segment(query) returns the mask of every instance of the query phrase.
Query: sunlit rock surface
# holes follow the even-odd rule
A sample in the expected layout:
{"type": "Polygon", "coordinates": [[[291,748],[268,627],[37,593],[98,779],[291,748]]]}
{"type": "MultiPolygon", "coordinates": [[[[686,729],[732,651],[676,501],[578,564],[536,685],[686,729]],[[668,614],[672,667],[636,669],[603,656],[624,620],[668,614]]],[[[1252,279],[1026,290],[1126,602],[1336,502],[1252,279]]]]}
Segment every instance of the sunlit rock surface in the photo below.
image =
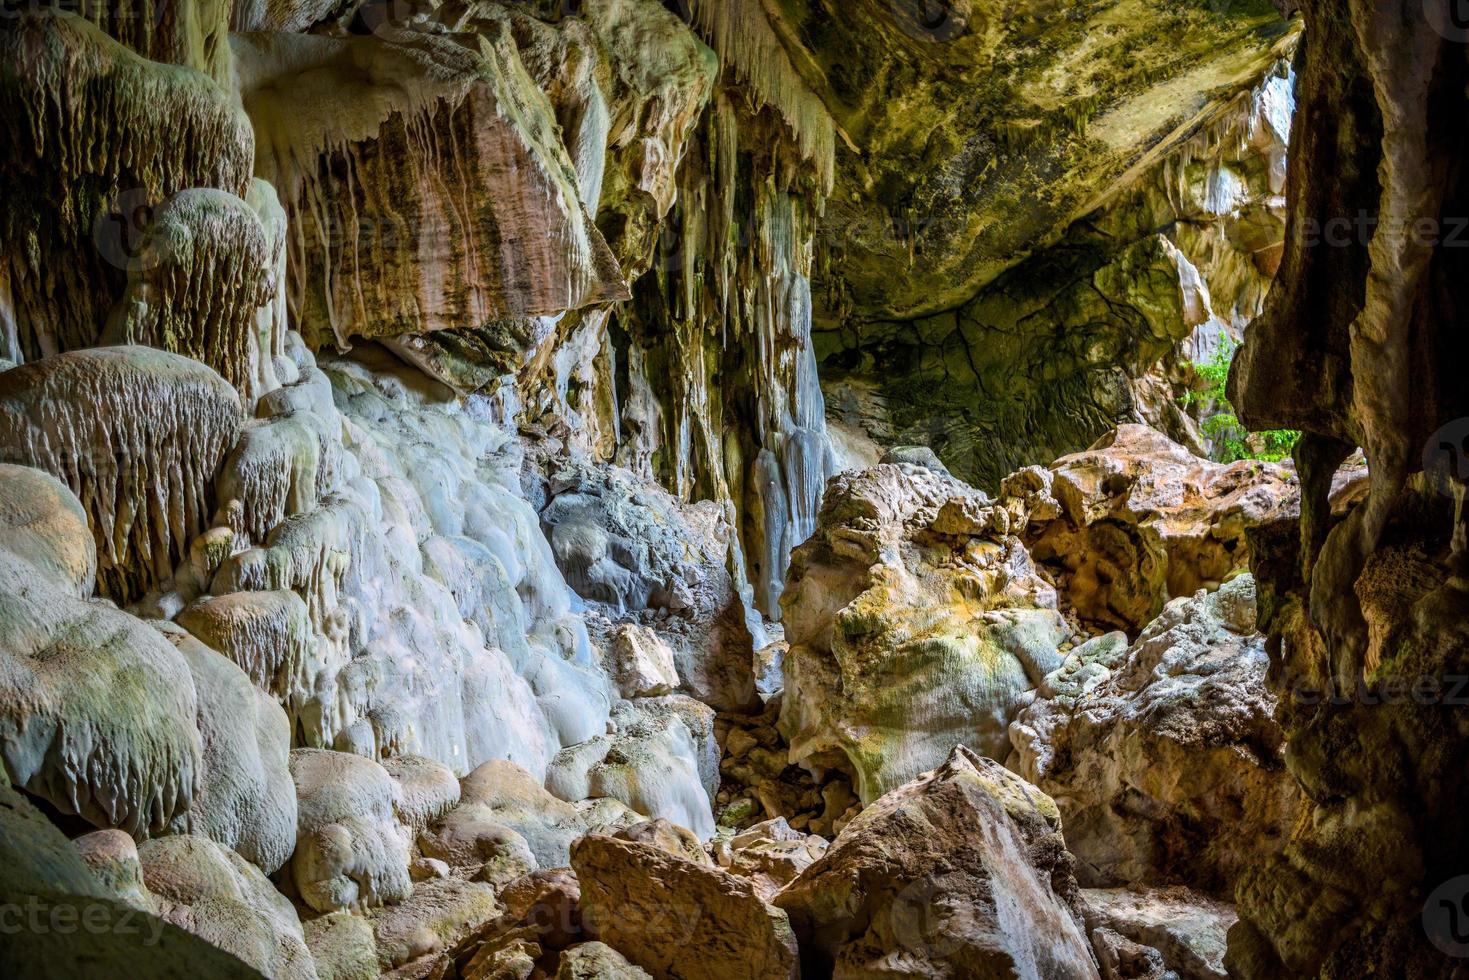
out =
{"type": "Polygon", "coordinates": [[[1061,816],[1048,796],[992,761],[958,747],[940,767],[883,796],[846,827],[822,857],[776,897],[801,938],[804,969],[818,975],[857,976],[896,972],[933,976],[999,977],[1032,971],[1038,976],[1099,977],[1085,935],[1071,858],[1061,837],[1061,816]]]}
{"type": "Polygon", "coordinates": [[[1088,449],[1056,460],[1047,473],[1028,468],[1002,484],[1001,499],[1029,517],[1023,534],[1034,560],[1047,567],[1070,609],[1085,622],[1136,632],[1158,615],[1169,598],[1191,595],[1200,588],[1212,588],[1249,565],[1246,529],[1291,514],[1299,505],[1299,484],[1292,466],[1245,459],[1225,466],[1199,458],[1159,433],[1141,425],[1123,425],[1088,449]]]}
{"type": "Polygon", "coordinates": [[[883,464],[860,473],[841,474],[829,485],[815,535],[795,552],[791,581],[783,599],[788,650],[784,662],[785,690],[779,723],[794,762],[849,771],[864,803],[941,764],[957,744],[1000,758],[1008,751],[1007,726],[1043,677],[1062,663],[1059,648],[1072,632],[1056,609],[1056,591],[1037,574],[1020,539],[1011,534],[1010,514],[964,483],[912,464],[883,464]]]}
{"type": "Polygon", "coordinates": [[[1265,639],[1255,632],[1255,584],[1246,573],[1212,593],[1174,600],[1131,646],[1120,632],[1095,638],[1071,651],[1060,668],[1045,678],[1033,703],[1023,708],[1009,730],[1015,751],[1010,765],[1057,800],[1080,881],[1087,886],[1129,883],[1187,884],[1228,898],[1239,875],[1252,863],[1280,850],[1289,836],[1298,810],[1298,790],[1284,767],[1284,736],[1275,719],[1276,697],[1267,689],[1265,639]]]}

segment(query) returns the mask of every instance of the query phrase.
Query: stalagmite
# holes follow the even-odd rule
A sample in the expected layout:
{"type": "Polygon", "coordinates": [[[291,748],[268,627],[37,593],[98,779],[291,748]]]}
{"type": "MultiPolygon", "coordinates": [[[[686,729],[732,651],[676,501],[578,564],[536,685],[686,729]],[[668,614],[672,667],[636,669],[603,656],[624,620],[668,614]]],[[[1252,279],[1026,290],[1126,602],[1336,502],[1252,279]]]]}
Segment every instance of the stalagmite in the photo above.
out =
{"type": "Polygon", "coordinates": [[[85,602],[77,594],[90,595],[90,581],[75,582],[75,569],[56,558],[87,552],[75,521],[76,499],[56,501],[62,488],[31,470],[0,466],[0,513],[73,512],[69,517],[29,526],[22,535],[7,527],[0,535],[0,727],[3,731],[3,758],[8,780],[66,814],[73,814],[100,827],[119,827],[139,837],[162,831],[191,806],[202,776],[201,740],[195,727],[196,691],[187,665],[173,647],[146,624],[103,603],[85,602]]]}
{"type": "Polygon", "coordinates": [[[174,195],[157,208],[143,238],[141,254],[103,339],[116,343],[151,346],[187,356],[209,365],[239,391],[247,410],[262,393],[262,374],[275,343],[259,334],[258,317],[273,300],[272,257],[261,221],[253,208],[238,197],[220,190],[192,189],[174,195]]]}

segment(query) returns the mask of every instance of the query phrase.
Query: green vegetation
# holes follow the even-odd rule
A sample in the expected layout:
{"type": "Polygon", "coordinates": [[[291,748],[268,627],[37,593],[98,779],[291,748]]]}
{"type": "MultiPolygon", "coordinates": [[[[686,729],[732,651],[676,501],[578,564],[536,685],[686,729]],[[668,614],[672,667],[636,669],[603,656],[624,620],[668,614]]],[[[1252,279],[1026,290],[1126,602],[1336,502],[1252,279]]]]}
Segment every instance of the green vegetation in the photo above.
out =
{"type": "Polygon", "coordinates": [[[1245,430],[1226,395],[1226,384],[1236,345],[1225,342],[1207,362],[1195,362],[1194,368],[1204,386],[1185,393],[1181,400],[1184,407],[1198,409],[1202,433],[1212,442],[1212,457],[1219,462],[1231,462],[1243,459],[1253,459],[1275,462],[1288,458],[1300,435],[1299,431],[1279,429],[1252,433],[1245,430]]]}

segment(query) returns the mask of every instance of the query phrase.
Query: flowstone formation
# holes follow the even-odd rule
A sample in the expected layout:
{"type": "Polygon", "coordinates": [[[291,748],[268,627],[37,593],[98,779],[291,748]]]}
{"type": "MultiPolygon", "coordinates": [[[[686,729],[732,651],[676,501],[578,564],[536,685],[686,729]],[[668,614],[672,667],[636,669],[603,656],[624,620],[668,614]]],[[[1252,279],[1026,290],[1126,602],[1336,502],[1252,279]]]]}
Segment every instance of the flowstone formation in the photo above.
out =
{"type": "Polygon", "coordinates": [[[15,190],[0,208],[0,765],[0,974],[332,978],[1016,977],[1175,978],[1444,975],[1461,854],[1462,736],[1451,687],[1463,656],[1462,398],[1452,381],[1458,253],[1381,230],[1463,204],[1451,116],[1469,76],[1450,23],[1364,3],[1294,14],[1264,3],[799,1],[216,0],[185,4],[43,5],[0,19],[0,134],[15,190]],[[1303,430],[1293,462],[1209,462],[1196,384],[1190,364],[1244,341],[1230,396],[1244,423],[1303,430]],[[1309,225],[1369,205],[1383,212],[1371,241],[1314,249],[1309,225]]]}

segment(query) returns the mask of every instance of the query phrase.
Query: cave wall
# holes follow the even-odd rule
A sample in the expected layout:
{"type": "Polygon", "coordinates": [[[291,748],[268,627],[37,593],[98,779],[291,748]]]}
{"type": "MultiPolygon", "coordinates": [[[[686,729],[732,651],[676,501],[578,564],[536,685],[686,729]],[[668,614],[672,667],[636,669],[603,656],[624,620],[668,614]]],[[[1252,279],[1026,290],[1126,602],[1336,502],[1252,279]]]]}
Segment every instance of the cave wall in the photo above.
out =
{"type": "Polygon", "coordinates": [[[1235,362],[1229,388],[1243,420],[1254,428],[1293,426],[1306,432],[1295,453],[1304,490],[1301,524],[1262,530],[1251,553],[1266,589],[1273,685],[1282,693],[1280,716],[1288,735],[1287,764],[1306,794],[1308,811],[1282,855],[1254,869],[1237,889],[1242,921],[1231,934],[1231,966],[1241,976],[1445,975],[1445,957],[1458,957],[1451,906],[1462,898],[1452,882],[1468,862],[1460,828],[1465,804],[1463,702],[1453,694],[1466,663],[1463,495],[1465,389],[1456,373],[1465,353],[1461,323],[1466,259],[1456,238],[1466,200],[1463,160],[1466,36],[1440,4],[1301,3],[1309,39],[1298,60],[1301,138],[1291,152],[1287,238],[1278,283],[1235,362]],[[1331,476],[1354,445],[1363,447],[1371,472],[1370,494],[1346,515],[1326,504],[1331,476]]]}

